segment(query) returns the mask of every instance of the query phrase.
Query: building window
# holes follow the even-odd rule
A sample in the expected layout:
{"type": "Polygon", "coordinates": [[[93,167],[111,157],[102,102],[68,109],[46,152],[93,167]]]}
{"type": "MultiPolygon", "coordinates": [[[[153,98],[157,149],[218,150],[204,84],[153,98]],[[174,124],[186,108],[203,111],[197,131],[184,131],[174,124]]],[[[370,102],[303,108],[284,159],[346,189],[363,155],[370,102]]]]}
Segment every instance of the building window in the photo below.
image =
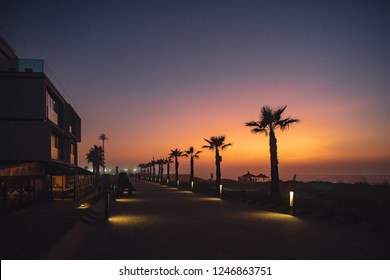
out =
{"type": "Polygon", "coordinates": [[[70,146],[70,164],[76,164],[75,160],[76,158],[76,144],[71,143],[70,146]]]}
{"type": "Polygon", "coordinates": [[[56,135],[52,133],[51,136],[51,158],[55,160],[58,160],[59,158],[59,137],[56,135]]]}
{"type": "Polygon", "coordinates": [[[47,91],[46,94],[46,99],[47,117],[48,119],[57,125],[58,125],[58,105],[57,103],[47,91]]]}

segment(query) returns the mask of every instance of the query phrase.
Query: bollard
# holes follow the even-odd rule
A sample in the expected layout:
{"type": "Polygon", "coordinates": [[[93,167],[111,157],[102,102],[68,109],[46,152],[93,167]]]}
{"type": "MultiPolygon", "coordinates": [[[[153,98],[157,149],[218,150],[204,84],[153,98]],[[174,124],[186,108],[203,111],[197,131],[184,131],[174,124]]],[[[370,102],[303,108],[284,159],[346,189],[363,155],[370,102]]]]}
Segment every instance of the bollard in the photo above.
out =
{"type": "Polygon", "coordinates": [[[223,199],[223,188],[222,184],[220,184],[219,193],[221,199],[223,199]]]}

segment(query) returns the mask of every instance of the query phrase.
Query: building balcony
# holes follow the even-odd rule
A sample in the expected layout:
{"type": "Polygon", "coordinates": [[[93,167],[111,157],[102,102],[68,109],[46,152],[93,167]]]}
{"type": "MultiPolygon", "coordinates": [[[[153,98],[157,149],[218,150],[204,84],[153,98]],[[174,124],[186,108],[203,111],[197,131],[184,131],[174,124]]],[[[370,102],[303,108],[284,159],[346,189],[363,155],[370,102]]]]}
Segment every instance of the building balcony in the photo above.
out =
{"type": "Polygon", "coordinates": [[[70,98],[61,84],[54,74],[45,62],[44,60],[40,59],[15,59],[11,60],[0,58],[0,73],[43,73],[47,78],[53,85],[61,95],[65,95],[69,100],[70,98]]]}

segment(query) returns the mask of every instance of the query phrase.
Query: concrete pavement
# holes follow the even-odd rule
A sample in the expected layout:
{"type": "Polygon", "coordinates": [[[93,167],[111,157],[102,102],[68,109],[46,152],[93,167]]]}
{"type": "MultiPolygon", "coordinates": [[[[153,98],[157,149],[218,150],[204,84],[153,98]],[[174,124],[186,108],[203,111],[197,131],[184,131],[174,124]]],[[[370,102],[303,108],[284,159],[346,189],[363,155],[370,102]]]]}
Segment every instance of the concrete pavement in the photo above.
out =
{"type": "Polygon", "coordinates": [[[50,259],[215,259],[388,259],[390,250],[390,233],[383,231],[372,231],[352,225],[343,225],[330,221],[325,222],[314,219],[304,219],[283,214],[261,210],[258,206],[215,198],[145,182],[135,182],[136,193],[134,197],[117,199],[111,206],[109,221],[104,221],[104,204],[101,200],[89,212],[46,256],[50,259]]]}
{"type": "Polygon", "coordinates": [[[47,258],[46,253],[65,236],[68,231],[87,213],[88,209],[91,205],[87,202],[85,207],[80,207],[78,202],[71,200],[55,201],[35,204],[26,208],[22,209],[0,216],[0,238],[1,242],[0,249],[0,255],[2,260],[17,259],[43,259],[47,258]]]}

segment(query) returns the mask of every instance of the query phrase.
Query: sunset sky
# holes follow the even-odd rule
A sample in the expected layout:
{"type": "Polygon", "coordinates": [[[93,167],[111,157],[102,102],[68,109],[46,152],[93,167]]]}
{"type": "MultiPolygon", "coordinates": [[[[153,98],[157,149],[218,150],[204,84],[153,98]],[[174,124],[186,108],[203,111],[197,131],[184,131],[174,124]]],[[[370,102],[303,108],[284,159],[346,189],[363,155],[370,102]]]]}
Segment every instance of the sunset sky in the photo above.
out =
{"type": "MultiPolygon", "coordinates": [[[[289,116],[302,120],[285,132],[277,131],[280,173],[282,177],[292,174],[390,174],[390,1],[382,1],[146,1],[17,1],[5,0],[0,11],[0,33],[15,50],[19,58],[43,58],[61,82],[82,120],[82,141],[79,145],[79,166],[87,166],[85,155],[93,144],[102,144],[97,138],[103,132],[110,138],[106,143],[106,162],[109,167],[133,168],[152,159],[167,157],[171,149],[186,149],[192,145],[198,151],[206,142],[202,139],[223,134],[233,146],[223,152],[222,177],[235,179],[246,172],[270,174],[268,137],[250,134],[250,128],[244,126],[245,121],[258,120],[261,106],[268,105],[275,108],[286,104],[285,118],[289,116]]],[[[215,171],[213,154],[205,149],[195,164],[196,176],[207,178],[215,171]]],[[[189,173],[189,159],[180,158],[180,173],[189,173]]]]}

